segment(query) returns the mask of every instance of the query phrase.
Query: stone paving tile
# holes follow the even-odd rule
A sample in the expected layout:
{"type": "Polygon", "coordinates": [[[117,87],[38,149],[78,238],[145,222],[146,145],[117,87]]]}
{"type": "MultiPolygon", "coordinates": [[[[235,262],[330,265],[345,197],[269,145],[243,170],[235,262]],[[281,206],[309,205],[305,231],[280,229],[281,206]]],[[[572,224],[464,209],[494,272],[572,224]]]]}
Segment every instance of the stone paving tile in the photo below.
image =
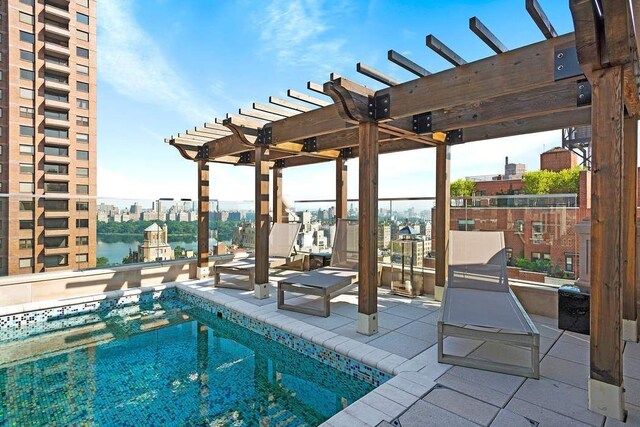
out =
{"type": "Polygon", "coordinates": [[[538,323],[537,322],[546,324],[557,328],[557,319],[539,315],[531,314],[529,316],[534,323],[538,323]]]}
{"type": "Polygon", "coordinates": [[[633,378],[640,380],[640,360],[634,358],[630,356],[625,352],[623,355],[623,367],[624,375],[633,378]]]}
{"type": "Polygon", "coordinates": [[[436,380],[437,383],[464,394],[490,404],[501,408],[504,407],[512,396],[511,394],[504,393],[490,388],[486,385],[478,384],[474,382],[468,381],[448,372],[436,380]]]}
{"type": "Polygon", "coordinates": [[[571,343],[566,341],[562,341],[555,344],[547,354],[556,357],[582,364],[589,366],[589,348],[584,346],[571,343]]]}
{"type": "Polygon", "coordinates": [[[519,347],[491,342],[486,342],[479,347],[470,354],[469,357],[495,362],[509,364],[519,366],[530,366],[531,362],[531,350],[519,347]]]}
{"type": "Polygon", "coordinates": [[[452,375],[462,379],[491,389],[510,396],[514,394],[520,386],[524,383],[525,379],[523,377],[488,371],[481,370],[457,366],[455,366],[446,372],[452,375]]]}
{"type": "Polygon", "coordinates": [[[433,346],[437,341],[437,329],[435,326],[420,322],[414,321],[401,327],[395,330],[397,332],[432,343],[433,346]]]}
{"type": "Polygon", "coordinates": [[[362,402],[372,407],[389,416],[388,420],[391,420],[399,416],[407,407],[400,404],[378,393],[373,392],[369,393],[360,399],[359,402],[362,402]]]}
{"type": "Polygon", "coordinates": [[[335,313],[343,316],[348,317],[356,321],[358,317],[357,304],[353,304],[341,301],[337,302],[331,301],[331,312],[332,316],[335,313]]]}
{"type": "Polygon", "coordinates": [[[538,380],[528,379],[516,393],[514,397],[526,401],[554,412],[561,413],[572,418],[588,424],[601,426],[604,420],[603,416],[594,413],[587,410],[588,402],[587,391],[576,387],[546,378],[542,378],[538,380]]]}
{"type": "Polygon", "coordinates": [[[636,343],[626,342],[624,352],[627,356],[635,359],[640,360],[640,343],[636,343]]]}
{"type": "Polygon", "coordinates": [[[385,420],[389,421],[395,417],[393,417],[382,412],[360,400],[348,406],[345,410],[347,413],[360,420],[368,424],[373,425],[377,425],[381,421],[385,420]]]}
{"type": "Polygon", "coordinates": [[[580,427],[589,426],[589,424],[584,423],[556,412],[551,411],[525,401],[515,398],[514,397],[507,405],[505,409],[535,421],[539,423],[540,426],[549,426],[553,427],[557,426],[568,427],[580,427]]]}
{"type": "Polygon", "coordinates": [[[332,332],[349,338],[356,341],[363,343],[369,343],[374,340],[385,335],[391,331],[385,328],[379,327],[379,330],[377,334],[369,335],[361,334],[357,332],[357,325],[354,323],[350,323],[334,329],[333,328],[332,332]]]}
{"type": "Polygon", "coordinates": [[[488,426],[499,411],[498,407],[489,404],[444,387],[436,387],[427,394],[422,400],[433,404],[444,409],[454,413],[468,420],[484,426],[488,426]]]}
{"type": "Polygon", "coordinates": [[[437,322],[440,314],[439,311],[435,311],[431,313],[419,319],[417,319],[421,322],[427,323],[431,325],[437,326],[437,322]]]}
{"type": "Polygon", "coordinates": [[[501,409],[491,424],[491,427],[532,427],[530,420],[521,415],[517,414],[505,409],[501,409]]]}
{"type": "Polygon", "coordinates": [[[405,408],[410,406],[416,402],[420,398],[400,389],[392,385],[387,382],[382,385],[374,390],[373,393],[377,393],[405,407],[405,408]]]}
{"type": "Polygon", "coordinates": [[[378,363],[387,357],[391,355],[389,352],[381,349],[375,349],[375,350],[363,356],[362,363],[363,363],[372,367],[376,367],[378,363]]]}
{"type": "Polygon", "coordinates": [[[433,312],[433,310],[407,304],[397,304],[383,311],[385,313],[393,314],[413,320],[417,320],[424,316],[433,312]]]}
{"type": "Polygon", "coordinates": [[[415,356],[430,347],[430,344],[426,341],[410,337],[393,331],[369,341],[368,343],[373,346],[407,358],[411,358],[415,356]]]}
{"type": "Polygon", "coordinates": [[[640,380],[628,377],[623,377],[623,381],[625,390],[625,400],[626,402],[636,406],[640,406],[640,380]]]}
{"type": "Polygon", "coordinates": [[[377,363],[376,367],[381,370],[388,373],[392,374],[394,369],[398,366],[407,361],[407,358],[394,354],[390,353],[390,355],[384,358],[377,363]]]}
{"type": "Polygon", "coordinates": [[[412,374],[404,372],[397,375],[386,383],[389,384],[419,398],[423,397],[428,391],[432,389],[435,383],[428,378],[416,373],[412,374]]]}
{"type": "Polygon", "coordinates": [[[625,422],[614,419],[610,417],[605,421],[604,427],[619,427],[640,426],[640,407],[631,405],[626,405],[625,409],[627,410],[627,418],[625,422]]]}
{"type": "Polygon", "coordinates": [[[414,427],[437,426],[468,427],[477,426],[477,425],[451,412],[445,410],[437,406],[422,400],[419,401],[398,418],[402,427],[414,427]]]}
{"type": "Polygon", "coordinates": [[[378,316],[378,321],[379,327],[384,327],[385,329],[394,330],[399,328],[412,322],[412,320],[405,317],[403,317],[393,314],[384,312],[380,312],[378,316]]]}
{"type": "Polygon", "coordinates": [[[320,426],[345,427],[370,427],[374,425],[368,424],[343,410],[332,417],[320,426]]]}
{"type": "Polygon", "coordinates": [[[541,337],[553,338],[554,339],[558,338],[563,332],[556,327],[546,323],[538,322],[534,322],[534,326],[535,325],[539,332],[541,337]]]}
{"type": "Polygon", "coordinates": [[[565,331],[558,340],[558,342],[565,342],[580,346],[589,347],[589,335],[580,334],[573,332],[569,331],[565,331]]]}
{"type": "Polygon", "coordinates": [[[587,390],[589,374],[590,373],[589,366],[548,355],[541,361],[540,370],[541,376],[545,377],[565,383],[582,389],[587,390]]]}
{"type": "Polygon", "coordinates": [[[320,327],[326,330],[332,330],[339,327],[347,325],[352,325],[353,329],[357,328],[356,327],[356,322],[352,319],[332,312],[329,317],[324,318],[319,316],[310,316],[304,319],[304,322],[316,326],[320,327]]]}

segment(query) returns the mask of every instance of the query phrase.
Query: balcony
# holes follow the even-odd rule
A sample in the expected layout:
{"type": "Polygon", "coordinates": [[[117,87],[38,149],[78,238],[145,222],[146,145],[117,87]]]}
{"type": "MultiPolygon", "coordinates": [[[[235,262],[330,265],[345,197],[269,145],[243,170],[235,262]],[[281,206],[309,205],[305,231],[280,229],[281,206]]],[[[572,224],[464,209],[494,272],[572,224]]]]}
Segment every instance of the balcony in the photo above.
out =
{"type": "MultiPolygon", "coordinates": [[[[51,118],[52,117],[45,117],[45,126],[52,126],[60,128],[68,129],[70,127],[70,123],[68,120],[51,118]]],[[[69,139],[46,136],[45,138],[45,142],[60,145],[69,145],[69,139]]]]}
{"type": "Polygon", "coordinates": [[[45,80],[44,85],[45,89],[51,89],[66,93],[70,92],[70,87],[68,83],[64,83],[50,80],[45,80]]]}
{"type": "MultiPolygon", "coordinates": [[[[67,255],[69,251],[69,246],[64,246],[66,247],[52,247],[46,248],[48,247],[44,247],[45,255],[67,255]]],[[[49,270],[49,267],[47,267],[47,270],[49,270]]]]}
{"type": "Polygon", "coordinates": [[[66,21],[70,21],[71,17],[71,15],[69,11],[60,8],[50,4],[46,4],[44,9],[45,13],[45,17],[54,17],[61,18],[66,21]]]}
{"type": "MultiPolygon", "coordinates": [[[[47,218],[69,218],[71,212],[67,211],[56,211],[46,210],[45,208],[44,217],[47,218]]],[[[51,177],[55,174],[45,174],[45,180],[54,180],[56,179],[51,177]]],[[[67,177],[68,179],[68,175],[66,175],[67,177]]]]}
{"type": "Polygon", "coordinates": [[[59,26],[50,23],[46,23],[44,29],[45,27],[45,32],[49,33],[53,35],[61,37],[68,40],[70,37],[70,32],[69,30],[59,26]]]}
{"type": "Polygon", "coordinates": [[[69,180],[69,175],[67,174],[49,173],[45,173],[44,176],[44,180],[47,181],[64,182],[68,182],[69,180]]]}
{"type": "Polygon", "coordinates": [[[64,236],[68,236],[69,234],[69,229],[68,227],[66,228],[57,229],[45,228],[44,233],[45,237],[64,236]]]}
{"type": "Polygon", "coordinates": [[[56,163],[67,164],[71,163],[71,161],[70,157],[50,154],[45,154],[44,159],[45,163],[56,163]]]}
{"type": "Polygon", "coordinates": [[[45,99],[44,103],[46,107],[58,108],[59,109],[68,110],[70,109],[70,105],[68,101],[61,101],[49,99],[45,99]]]}
{"type": "Polygon", "coordinates": [[[45,70],[48,71],[54,71],[66,74],[68,75],[70,73],[70,69],[68,65],[65,65],[50,61],[45,59],[44,66],[45,70]]]}
{"type": "Polygon", "coordinates": [[[70,51],[68,47],[62,46],[61,45],[50,42],[45,42],[44,45],[46,54],[47,53],[53,53],[68,57],[70,56],[70,51]]]}

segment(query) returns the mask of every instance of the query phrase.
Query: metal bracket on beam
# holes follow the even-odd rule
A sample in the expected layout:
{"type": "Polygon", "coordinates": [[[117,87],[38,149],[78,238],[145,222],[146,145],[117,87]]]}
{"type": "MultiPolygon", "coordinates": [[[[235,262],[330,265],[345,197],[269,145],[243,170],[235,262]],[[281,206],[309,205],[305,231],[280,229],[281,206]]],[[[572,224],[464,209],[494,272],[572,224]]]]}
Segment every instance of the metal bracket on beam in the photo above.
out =
{"type": "Polygon", "coordinates": [[[432,112],[425,112],[427,113],[418,114],[413,116],[413,131],[418,134],[428,133],[432,131],[432,112]]]}
{"type": "Polygon", "coordinates": [[[274,166],[272,167],[277,168],[284,168],[285,166],[285,159],[277,159],[276,161],[275,159],[274,166]]]}
{"type": "Polygon", "coordinates": [[[239,159],[238,164],[247,164],[251,162],[251,153],[249,152],[243,152],[245,153],[241,153],[239,159]]]}
{"type": "Polygon", "coordinates": [[[578,60],[576,48],[577,47],[573,46],[562,48],[554,48],[554,77],[555,81],[578,76],[583,75],[583,73],[578,60]]]}
{"type": "Polygon", "coordinates": [[[258,145],[271,145],[272,143],[272,127],[270,126],[265,126],[263,127],[258,129],[256,143],[258,145]]]}
{"type": "Polygon", "coordinates": [[[592,89],[590,83],[586,80],[582,80],[577,82],[576,90],[576,94],[577,98],[576,101],[577,107],[583,107],[581,106],[591,105],[592,99],[592,89]]]}
{"type": "Polygon", "coordinates": [[[459,144],[464,142],[463,139],[463,129],[459,129],[455,130],[447,131],[446,134],[445,143],[448,145],[454,145],[459,144]]]}
{"type": "Polygon", "coordinates": [[[196,154],[196,159],[209,159],[209,145],[205,143],[202,146],[198,147],[197,156],[196,154]]]}
{"type": "Polygon", "coordinates": [[[317,138],[315,137],[310,137],[312,138],[307,138],[303,140],[303,144],[302,151],[307,152],[316,152],[318,151],[317,146],[317,138]]]}
{"type": "Polygon", "coordinates": [[[348,159],[353,158],[353,150],[351,147],[348,147],[340,149],[340,158],[348,159]]]}
{"type": "Polygon", "coordinates": [[[368,109],[368,115],[375,120],[379,120],[386,119],[390,117],[390,94],[383,94],[376,96],[369,96],[368,109]]]}

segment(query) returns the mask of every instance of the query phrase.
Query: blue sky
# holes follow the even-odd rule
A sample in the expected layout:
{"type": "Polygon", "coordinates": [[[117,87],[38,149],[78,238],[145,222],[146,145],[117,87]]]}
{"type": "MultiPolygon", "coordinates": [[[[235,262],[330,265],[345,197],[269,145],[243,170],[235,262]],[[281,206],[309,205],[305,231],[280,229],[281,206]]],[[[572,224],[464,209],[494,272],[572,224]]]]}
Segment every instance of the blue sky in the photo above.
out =
{"type": "MultiPolygon", "coordinates": [[[[453,0],[387,1],[297,0],[258,1],[186,0],[102,0],[98,4],[98,196],[147,199],[161,197],[196,198],[196,165],[182,159],[176,150],[164,143],[162,138],[247,107],[253,102],[267,103],[269,96],[285,97],[287,88],[305,92],[308,79],[323,84],[332,71],[377,89],[381,85],[355,72],[355,64],[362,61],[400,80],[411,80],[413,76],[386,60],[387,49],[395,49],[434,73],[451,66],[425,46],[425,35],[432,33],[469,62],[493,54],[468,28],[468,19],[475,15],[511,49],[544,39],[524,8],[524,0],[453,0]]],[[[505,155],[515,162],[526,163],[529,170],[538,169],[540,152],[561,144],[560,131],[474,143],[452,148],[452,178],[502,172],[505,155]]],[[[434,192],[435,150],[427,149],[380,156],[379,196],[432,196],[434,192]]],[[[333,163],[284,170],[284,193],[293,200],[334,197],[333,163]]],[[[252,168],[211,164],[211,197],[223,200],[245,200],[253,198],[252,168]]],[[[560,35],[573,30],[567,1],[538,0],[560,35]]],[[[357,197],[357,160],[350,160],[349,197],[357,197]]]]}

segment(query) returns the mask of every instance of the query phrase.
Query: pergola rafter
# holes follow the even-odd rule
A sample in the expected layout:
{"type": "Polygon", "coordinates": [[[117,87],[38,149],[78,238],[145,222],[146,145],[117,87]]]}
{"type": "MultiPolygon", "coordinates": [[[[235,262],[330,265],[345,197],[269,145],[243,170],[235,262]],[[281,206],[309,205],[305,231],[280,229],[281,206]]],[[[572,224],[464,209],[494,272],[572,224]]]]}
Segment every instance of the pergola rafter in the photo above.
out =
{"type": "MultiPolygon", "coordinates": [[[[216,161],[253,166],[256,171],[256,284],[256,296],[265,297],[268,260],[268,230],[269,166],[274,169],[274,219],[281,220],[282,169],[330,161],[335,162],[337,213],[343,218],[346,213],[346,158],[358,157],[360,174],[359,332],[370,334],[377,331],[376,281],[377,185],[378,155],[436,146],[436,298],[446,284],[450,145],[585,125],[593,125],[592,282],[590,409],[615,417],[623,418],[621,338],[637,340],[637,311],[635,287],[635,181],[628,177],[637,166],[633,146],[637,144],[635,128],[640,110],[638,52],[640,38],[633,23],[640,17],[640,0],[569,0],[576,33],[559,35],[536,0],[525,0],[525,8],[545,38],[540,42],[509,50],[476,16],[470,19],[469,28],[497,54],[469,63],[431,34],[426,39],[427,46],[454,66],[434,74],[393,50],[388,51],[388,59],[418,77],[408,81],[397,81],[360,62],[356,70],[388,86],[376,91],[332,73],[325,85],[309,82],[306,89],[332,98],[332,103],[290,90],[288,96],[310,105],[269,97],[271,106],[253,103],[253,110],[240,110],[240,114],[168,139],[183,157],[202,165],[216,161]]],[[[201,186],[209,172],[199,165],[201,186]]]]}

